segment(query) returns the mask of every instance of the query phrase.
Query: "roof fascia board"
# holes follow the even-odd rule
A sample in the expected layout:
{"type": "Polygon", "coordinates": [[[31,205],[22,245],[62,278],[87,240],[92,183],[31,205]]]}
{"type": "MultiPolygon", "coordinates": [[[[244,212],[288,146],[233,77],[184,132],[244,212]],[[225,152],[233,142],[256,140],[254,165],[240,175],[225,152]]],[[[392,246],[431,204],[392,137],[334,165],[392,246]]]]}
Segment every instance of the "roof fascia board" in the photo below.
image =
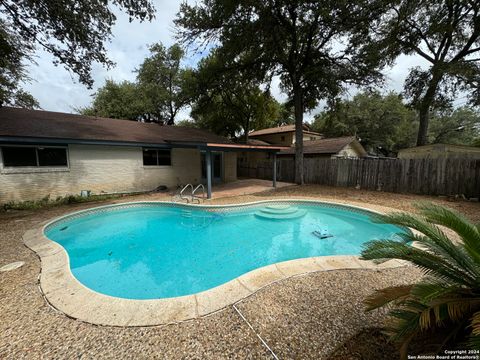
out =
{"type": "MultiPolygon", "coordinates": [[[[170,144],[160,143],[151,143],[123,142],[115,141],[93,140],[68,139],[54,138],[46,138],[24,137],[20,137],[0,136],[0,144],[69,144],[92,145],[126,146],[137,147],[147,147],[168,148],[177,147],[170,144]]],[[[185,146],[178,146],[181,147],[187,147],[185,146]]],[[[189,147],[195,147],[194,145],[189,147]]]]}

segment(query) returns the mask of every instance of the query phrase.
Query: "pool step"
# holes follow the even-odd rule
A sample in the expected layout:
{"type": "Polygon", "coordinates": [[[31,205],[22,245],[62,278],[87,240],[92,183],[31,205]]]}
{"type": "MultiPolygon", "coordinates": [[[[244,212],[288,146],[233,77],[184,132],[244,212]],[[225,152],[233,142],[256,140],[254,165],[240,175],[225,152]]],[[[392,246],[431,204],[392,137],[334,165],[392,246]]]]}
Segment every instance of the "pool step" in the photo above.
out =
{"type": "Polygon", "coordinates": [[[306,210],[301,210],[296,207],[293,207],[289,205],[272,205],[261,209],[257,212],[255,214],[256,217],[264,219],[277,220],[283,220],[296,219],[302,217],[306,214],[306,210]]]}
{"type": "Polygon", "coordinates": [[[298,208],[293,206],[287,205],[272,205],[264,208],[260,209],[260,212],[268,214],[292,214],[298,211],[298,208]]]}
{"type": "Polygon", "coordinates": [[[192,212],[189,210],[182,210],[181,212],[181,216],[183,217],[190,218],[192,217],[192,212]]]}

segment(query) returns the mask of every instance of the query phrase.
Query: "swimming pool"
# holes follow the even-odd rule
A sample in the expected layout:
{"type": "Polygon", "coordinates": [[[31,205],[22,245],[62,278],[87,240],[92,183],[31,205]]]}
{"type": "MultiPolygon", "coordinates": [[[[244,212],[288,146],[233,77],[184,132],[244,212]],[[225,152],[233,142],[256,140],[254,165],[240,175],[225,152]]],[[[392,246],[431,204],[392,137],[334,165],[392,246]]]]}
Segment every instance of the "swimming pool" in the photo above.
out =
{"type": "Polygon", "coordinates": [[[332,204],[282,201],[278,202],[265,202],[241,206],[219,207],[186,206],[163,203],[141,203],[93,209],[68,216],[52,223],[45,228],[45,236],[63,246],[68,255],[71,272],[86,287],[103,294],[126,299],[154,299],[175,297],[197,293],[218,286],[257,268],[287,260],[328,255],[358,255],[364,243],[369,240],[395,238],[404,230],[393,225],[373,223],[371,218],[372,213],[354,208],[332,204]]]}

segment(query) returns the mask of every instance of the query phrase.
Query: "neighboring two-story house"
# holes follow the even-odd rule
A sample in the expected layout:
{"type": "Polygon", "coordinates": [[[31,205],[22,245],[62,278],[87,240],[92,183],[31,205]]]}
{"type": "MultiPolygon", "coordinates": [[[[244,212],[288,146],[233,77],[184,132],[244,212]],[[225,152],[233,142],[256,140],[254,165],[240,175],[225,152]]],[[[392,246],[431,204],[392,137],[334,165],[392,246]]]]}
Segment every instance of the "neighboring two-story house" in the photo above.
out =
{"type": "MultiPolygon", "coordinates": [[[[330,158],[334,157],[351,158],[358,158],[367,156],[367,152],[360,143],[355,136],[332,138],[324,138],[322,134],[312,131],[305,123],[303,129],[304,153],[304,157],[311,157],[330,158]]],[[[295,156],[295,125],[287,125],[278,127],[263,129],[251,132],[249,135],[249,145],[268,145],[289,146],[290,149],[279,152],[278,156],[283,158],[295,156]]],[[[239,166],[255,167],[260,162],[268,159],[270,155],[261,153],[250,153],[244,152],[239,154],[238,161],[239,166]]]]}
{"type": "MultiPolygon", "coordinates": [[[[295,125],[285,125],[285,126],[263,129],[251,132],[248,137],[251,139],[260,140],[272,144],[284,146],[291,146],[295,144],[295,125]]],[[[324,137],[319,133],[311,131],[307,124],[303,124],[303,138],[304,142],[308,141],[319,140],[324,137]]]]}

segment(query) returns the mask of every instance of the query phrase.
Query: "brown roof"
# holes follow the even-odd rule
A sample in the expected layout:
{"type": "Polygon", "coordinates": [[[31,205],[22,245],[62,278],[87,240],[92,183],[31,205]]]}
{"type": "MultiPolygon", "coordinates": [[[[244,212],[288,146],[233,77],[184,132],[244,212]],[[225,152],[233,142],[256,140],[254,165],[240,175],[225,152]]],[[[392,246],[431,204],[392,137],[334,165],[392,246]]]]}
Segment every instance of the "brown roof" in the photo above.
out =
{"type": "Polygon", "coordinates": [[[174,126],[162,126],[155,124],[124,120],[86,116],[66,113],[23,109],[7,107],[0,107],[0,137],[40,138],[45,139],[77,140],[92,142],[114,142],[151,144],[198,143],[233,144],[230,140],[204,130],[186,127],[174,126]]]}
{"type": "MultiPolygon", "coordinates": [[[[304,142],[304,154],[333,154],[337,153],[343,149],[343,148],[356,140],[355,136],[349,136],[347,137],[329,138],[317,140],[307,141],[304,142]]],[[[279,155],[286,155],[295,154],[295,147],[291,147],[290,149],[280,152],[279,155]]]]}
{"type": "MultiPolygon", "coordinates": [[[[263,135],[280,133],[289,132],[294,132],[295,130],[295,125],[286,125],[284,126],[276,127],[263,129],[255,131],[249,133],[249,136],[258,136],[263,135]]],[[[312,134],[321,135],[321,134],[314,132],[310,131],[309,127],[305,124],[303,126],[304,132],[312,134]]]]}
{"type": "Polygon", "coordinates": [[[249,139],[248,142],[249,145],[271,145],[271,144],[265,141],[264,141],[257,139],[249,139]]]}

